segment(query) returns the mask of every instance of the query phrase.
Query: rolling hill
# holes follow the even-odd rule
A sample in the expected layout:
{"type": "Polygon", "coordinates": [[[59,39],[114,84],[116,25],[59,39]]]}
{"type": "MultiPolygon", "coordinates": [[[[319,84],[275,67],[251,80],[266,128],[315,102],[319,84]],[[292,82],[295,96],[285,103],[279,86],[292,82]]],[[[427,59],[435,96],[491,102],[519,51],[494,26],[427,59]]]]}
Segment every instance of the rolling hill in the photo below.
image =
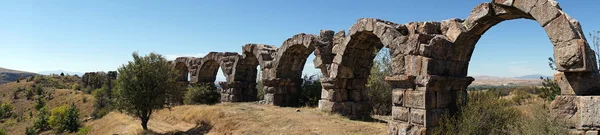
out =
{"type": "Polygon", "coordinates": [[[28,72],[16,70],[3,68],[0,67],[0,84],[2,84],[10,82],[15,81],[19,78],[21,77],[24,78],[31,76],[38,75],[35,73],[28,72]]]}

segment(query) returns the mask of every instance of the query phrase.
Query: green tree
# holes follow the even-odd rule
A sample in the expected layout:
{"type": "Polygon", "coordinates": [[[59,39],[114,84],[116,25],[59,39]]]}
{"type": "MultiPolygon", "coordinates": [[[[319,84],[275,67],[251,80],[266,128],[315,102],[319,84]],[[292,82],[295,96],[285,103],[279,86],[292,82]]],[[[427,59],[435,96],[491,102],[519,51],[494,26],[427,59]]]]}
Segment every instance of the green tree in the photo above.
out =
{"type": "Polygon", "coordinates": [[[66,130],[70,132],[76,132],[79,128],[81,125],[79,118],[79,112],[80,110],[76,107],[74,103],[73,102],[67,111],[66,118],[66,119],[63,125],[64,125],[66,130]]]}
{"type": "Polygon", "coordinates": [[[65,75],[62,71],[60,74],[60,76],[64,76],[65,75]]]}
{"type": "Polygon", "coordinates": [[[176,71],[162,55],[154,53],[141,57],[135,51],[132,55],[134,60],[129,62],[118,69],[119,75],[117,79],[117,88],[116,93],[117,105],[117,109],[140,118],[143,129],[147,130],[147,124],[154,110],[164,108],[167,104],[169,92],[175,90],[175,79],[177,76],[176,71]]]}
{"type": "Polygon", "coordinates": [[[46,102],[42,96],[37,96],[34,106],[36,110],[39,110],[45,107],[46,103],[46,102]]]}
{"type": "Polygon", "coordinates": [[[38,115],[34,123],[34,127],[38,130],[40,131],[44,131],[50,129],[49,118],[49,113],[46,107],[43,107],[39,110],[38,115]]]}
{"type": "Polygon", "coordinates": [[[112,110],[113,106],[113,102],[112,98],[109,94],[108,95],[109,91],[107,87],[103,87],[99,89],[93,91],[92,95],[94,96],[94,109],[91,114],[94,119],[97,119],[102,117],[107,114],[112,110]]]}
{"type": "Polygon", "coordinates": [[[385,77],[391,75],[392,71],[391,58],[389,51],[389,49],[382,49],[377,55],[374,62],[372,67],[370,73],[366,86],[369,91],[369,95],[373,108],[373,113],[380,115],[390,115],[392,110],[392,89],[390,85],[385,81],[385,77]]]}

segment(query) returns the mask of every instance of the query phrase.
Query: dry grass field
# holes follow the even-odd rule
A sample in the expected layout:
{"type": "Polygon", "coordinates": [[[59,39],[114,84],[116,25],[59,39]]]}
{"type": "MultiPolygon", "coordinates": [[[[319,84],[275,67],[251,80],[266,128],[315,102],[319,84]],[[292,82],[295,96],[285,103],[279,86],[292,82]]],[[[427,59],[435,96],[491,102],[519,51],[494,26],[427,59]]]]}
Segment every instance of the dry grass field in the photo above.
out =
{"type": "MultiPolygon", "coordinates": [[[[156,134],[169,134],[176,133],[199,134],[306,134],[325,134],[329,135],[342,134],[387,134],[387,124],[379,122],[366,122],[349,120],[340,116],[321,112],[312,108],[287,108],[255,104],[256,103],[225,103],[210,106],[206,105],[191,105],[179,106],[168,109],[163,109],[154,113],[148,124],[150,130],[156,134]]],[[[134,118],[120,113],[113,112],[100,119],[87,123],[92,129],[91,134],[138,134],[143,132],[140,125],[140,121],[134,118]]]]}

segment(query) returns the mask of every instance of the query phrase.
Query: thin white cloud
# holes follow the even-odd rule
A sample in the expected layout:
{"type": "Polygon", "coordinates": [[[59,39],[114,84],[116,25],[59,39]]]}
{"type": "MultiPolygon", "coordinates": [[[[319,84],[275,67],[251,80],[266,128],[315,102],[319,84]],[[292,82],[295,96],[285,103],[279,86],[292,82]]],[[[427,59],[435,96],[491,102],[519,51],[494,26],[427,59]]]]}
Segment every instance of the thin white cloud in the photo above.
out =
{"type": "Polygon", "coordinates": [[[169,54],[165,55],[165,58],[168,60],[174,60],[178,57],[203,57],[207,54],[203,53],[199,53],[197,54],[183,54],[185,55],[177,54],[169,54]]]}

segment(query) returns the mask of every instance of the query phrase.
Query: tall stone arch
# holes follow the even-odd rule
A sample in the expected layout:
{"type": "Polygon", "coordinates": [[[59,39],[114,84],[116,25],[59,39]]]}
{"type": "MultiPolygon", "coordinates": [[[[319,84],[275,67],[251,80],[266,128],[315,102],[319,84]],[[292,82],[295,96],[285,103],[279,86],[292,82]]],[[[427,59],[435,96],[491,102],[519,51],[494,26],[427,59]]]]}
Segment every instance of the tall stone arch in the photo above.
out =
{"type": "Polygon", "coordinates": [[[263,71],[266,69],[272,69],[272,64],[271,64],[274,59],[277,48],[273,46],[269,45],[259,44],[247,44],[242,47],[242,54],[235,57],[230,56],[231,66],[231,72],[227,73],[227,82],[220,82],[220,84],[223,88],[223,91],[221,91],[221,101],[226,102],[239,102],[256,101],[258,92],[256,86],[256,81],[258,73],[263,71]],[[256,69],[260,65],[260,71],[256,69]]]}
{"type": "MultiPolygon", "coordinates": [[[[324,76],[321,80],[323,89],[319,103],[319,110],[334,112],[353,118],[359,118],[369,116],[371,109],[371,104],[369,100],[368,91],[365,87],[373,60],[379,50],[385,47],[395,47],[401,43],[406,42],[408,31],[399,31],[399,29],[406,26],[386,21],[375,19],[364,18],[357,21],[350,29],[347,36],[344,31],[337,32],[336,34],[330,33],[330,38],[321,38],[324,39],[331,39],[326,45],[317,47],[316,54],[316,59],[313,61],[316,68],[320,68],[324,76]]],[[[401,70],[399,66],[394,66],[394,71],[401,70]]],[[[397,54],[390,48],[390,54],[397,54]]],[[[404,48],[407,50],[416,48],[404,48]]]]}
{"type": "Polygon", "coordinates": [[[298,96],[302,82],[302,72],[308,56],[315,50],[315,46],[323,44],[320,40],[319,36],[301,33],[287,39],[277,51],[275,54],[274,60],[272,64],[272,68],[267,68],[263,69],[263,76],[262,80],[264,85],[265,94],[264,98],[266,103],[281,106],[297,106],[299,97],[298,96]]]}
{"type": "Polygon", "coordinates": [[[600,113],[593,104],[600,101],[597,95],[600,91],[596,59],[584,36],[579,23],[563,12],[558,3],[552,0],[531,0],[527,1],[503,0],[495,0],[491,3],[483,3],[474,8],[467,20],[451,19],[440,22],[409,23],[399,31],[409,30],[408,42],[404,44],[395,44],[398,46],[393,51],[394,66],[405,67],[394,71],[394,75],[385,78],[394,88],[392,95],[394,104],[392,116],[393,121],[389,123],[390,134],[420,134],[427,133],[427,129],[438,126],[441,115],[447,112],[451,114],[457,111],[456,107],[461,104],[466,94],[466,88],[474,79],[466,75],[469,62],[476,44],[480,37],[489,29],[502,21],[521,18],[535,20],[544,28],[554,48],[557,71],[555,78],[562,90],[561,95],[556,97],[552,107],[554,112],[558,112],[559,116],[567,119],[574,124],[569,126],[576,131],[599,127],[600,120],[596,118],[600,113]],[[401,52],[407,48],[418,48],[417,51],[401,52]]]}
{"type": "Polygon", "coordinates": [[[195,58],[192,57],[179,57],[172,61],[171,62],[171,63],[178,73],[178,77],[177,77],[176,81],[183,86],[187,86],[189,84],[189,80],[187,79],[191,76],[190,75],[192,69],[191,60],[195,58]]]}

